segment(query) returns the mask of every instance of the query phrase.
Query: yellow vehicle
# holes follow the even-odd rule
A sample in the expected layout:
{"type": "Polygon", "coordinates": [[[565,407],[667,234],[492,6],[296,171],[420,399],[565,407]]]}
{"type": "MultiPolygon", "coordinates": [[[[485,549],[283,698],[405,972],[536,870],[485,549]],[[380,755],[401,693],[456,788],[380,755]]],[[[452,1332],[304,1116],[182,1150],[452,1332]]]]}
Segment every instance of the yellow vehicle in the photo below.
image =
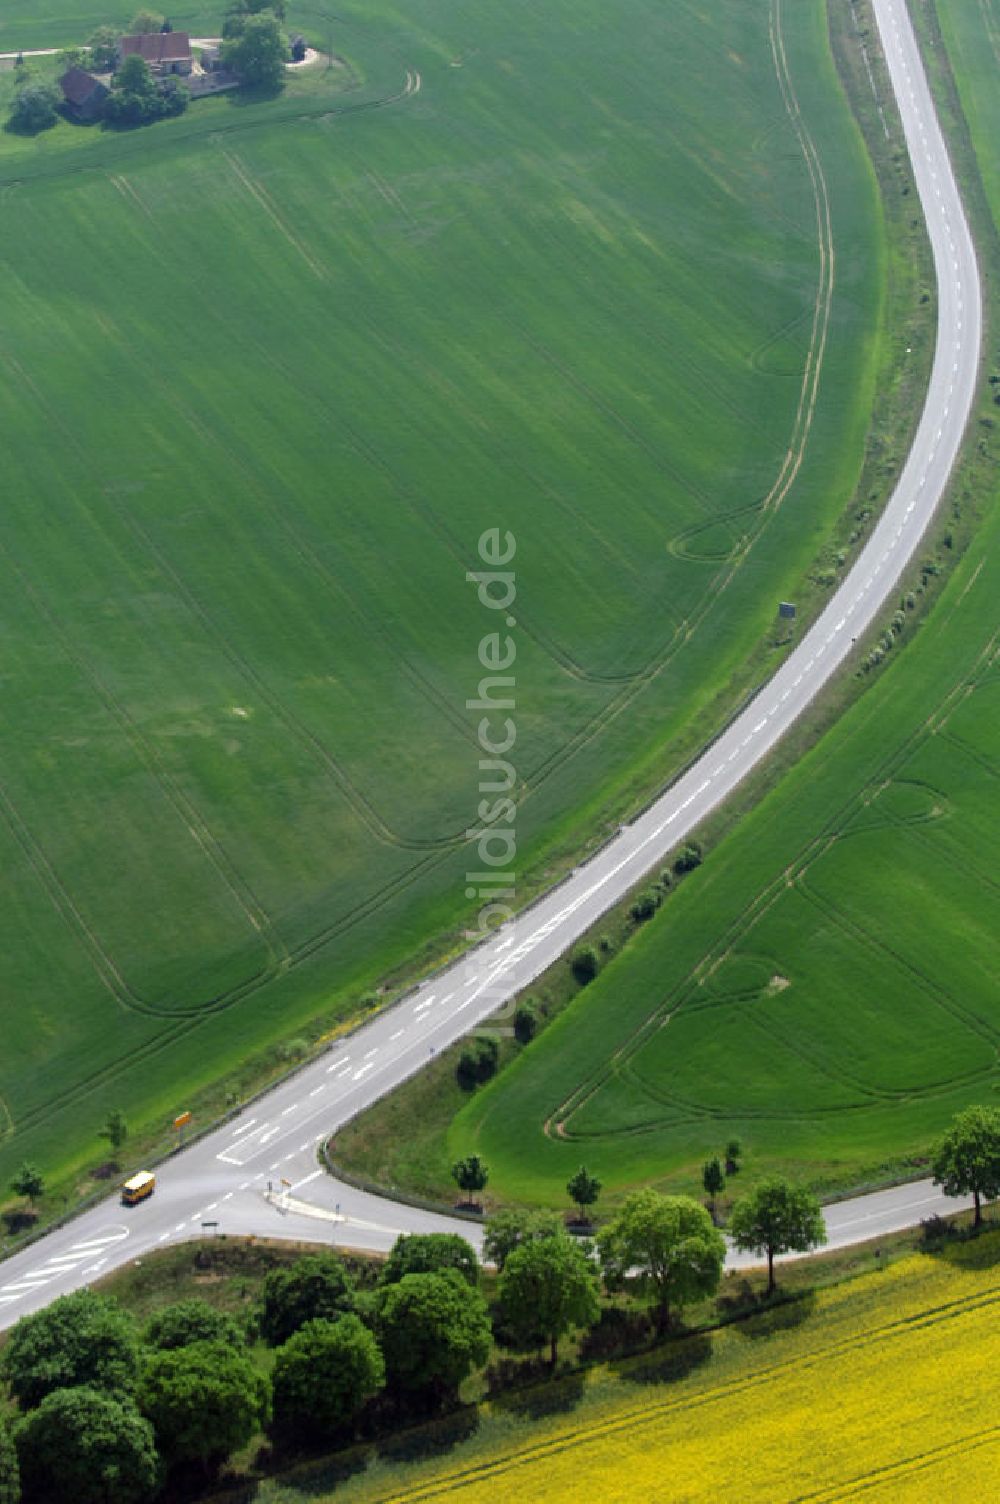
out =
{"type": "Polygon", "coordinates": [[[151,1172],[145,1171],[136,1174],[122,1185],[121,1198],[124,1205],[135,1205],[151,1196],[154,1190],[156,1181],[155,1175],[151,1172]]]}

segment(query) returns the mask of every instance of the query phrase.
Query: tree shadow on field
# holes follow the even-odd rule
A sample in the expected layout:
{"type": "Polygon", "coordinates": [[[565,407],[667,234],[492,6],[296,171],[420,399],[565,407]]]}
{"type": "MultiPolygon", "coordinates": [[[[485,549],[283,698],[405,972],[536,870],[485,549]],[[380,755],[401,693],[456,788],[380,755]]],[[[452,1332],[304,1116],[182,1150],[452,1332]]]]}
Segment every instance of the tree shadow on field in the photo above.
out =
{"type": "Polygon", "coordinates": [[[2,1220],[7,1235],[16,1236],[33,1228],[38,1220],[38,1212],[24,1209],[19,1209],[2,1213],[2,1220]]]}
{"type": "Polygon", "coordinates": [[[272,101],[280,97],[284,92],[285,84],[283,80],[274,84],[245,84],[226,92],[225,96],[232,108],[242,108],[272,101]]]}
{"type": "Polygon", "coordinates": [[[379,1457],[389,1462],[414,1462],[441,1456],[472,1437],[479,1428],[480,1420],[478,1406],[470,1405],[423,1425],[381,1440],[377,1448],[379,1457]]]}
{"type": "Polygon", "coordinates": [[[742,1314],[738,1306],[734,1313],[735,1319],[730,1322],[730,1329],[749,1340],[767,1339],[781,1332],[791,1330],[803,1324],[814,1314],[817,1303],[816,1291],[811,1289],[793,1295],[772,1297],[772,1302],[742,1314]]]}
{"type": "Polygon", "coordinates": [[[940,1219],[929,1219],[923,1223],[923,1242],[922,1251],[958,1269],[980,1271],[991,1269],[1000,1263],[1000,1227],[986,1212],[982,1227],[963,1226],[940,1219]]]}
{"type": "Polygon", "coordinates": [[[543,1381],[517,1392],[498,1395],[490,1401],[493,1408],[507,1414],[533,1421],[571,1412],[579,1403],[585,1390],[585,1376],[581,1373],[573,1373],[562,1378],[543,1381]]]}
{"type": "Polygon", "coordinates": [[[641,1358],[612,1365],[612,1369],[621,1380],[638,1385],[659,1385],[676,1383],[688,1377],[712,1357],[713,1345],[710,1335],[696,1332],[670,1341],[641,1358]]]}
{"type": "Polygon", "coordinates": [[[606,1361],[645,1351],[652,1345],[655,1329],[651,1316],[643,1311],[632,1311],[618,1307],[605,1307],[601,1312],[599,1322],[587,1332],[581,1341],[580,1354],[584,1361],[606,1361]]]}

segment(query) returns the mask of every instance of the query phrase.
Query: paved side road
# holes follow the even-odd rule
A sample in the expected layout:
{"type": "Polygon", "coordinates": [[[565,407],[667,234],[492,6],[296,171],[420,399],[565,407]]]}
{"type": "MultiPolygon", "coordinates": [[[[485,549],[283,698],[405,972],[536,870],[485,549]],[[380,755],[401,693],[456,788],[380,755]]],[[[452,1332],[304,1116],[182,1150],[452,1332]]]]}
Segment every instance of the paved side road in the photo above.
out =
{"type": "MultiPolygon", "coordinates": [[[[951,472],[971,410],[981,350],[981,292],[974,248],[903,0],[873,0],[932,244],[938,287],[938,339],[925,407],[895,492],[860,556],[817,622],[756,700],[683,778],[569,879],[466,959],[462,959],[226,1124],[162,1166],[155,1198],[130,1212],[109,1200],[0,1266],[0,1326],[105,1272],[173,1240],[222,1232],[311,1239],[371,1249],[386,1249],[400,1231],[451,1229],[478,1241],[478,1228],[349,1189],[326,1176],[315,1166],[318,1141],[422,1067],[434,1051],[455,1040],[532,981],[734,789],[771,749],[826,683],[883,606],[922,538],[951,472]]],[[[831,1243],[837,1247],[887,1233],[953,1207],[927,1181],[840,1203],[826,1211],[831,1243]]]]}

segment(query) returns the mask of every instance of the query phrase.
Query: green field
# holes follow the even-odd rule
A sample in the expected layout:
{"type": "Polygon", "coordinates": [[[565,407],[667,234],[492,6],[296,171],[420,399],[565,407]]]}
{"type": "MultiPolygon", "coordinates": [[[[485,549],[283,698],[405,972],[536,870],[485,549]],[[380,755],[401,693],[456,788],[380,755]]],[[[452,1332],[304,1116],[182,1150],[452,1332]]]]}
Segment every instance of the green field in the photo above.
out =
{"type": "MultiPolygon", "coordinates": [[[[0,1176],[26,1154],[51,1167],[91,1156],[107,1109],[122,1106],[135,1127],[164,1120],[255,1050],[349,1010],[373,984],[470,918],[463,894],[477,795],[477,643],[492,626],[465,579],[486,526],[517,536],[518,860],[526,888],[660,781],[766,667],[777,599],[798,591],[854,494],[882,347],[886,236],[872,174],[832,64],[822,0],[786,6],[551,0],[506,6],[373,2],[291,14],[342,61],[296,80],[276,102],[201,101],[182,120],[123,135],[63,125],[34,142],[0,137],[0,413],[6,476],[0,532],[3,728],[0,750],[0,996],[4,1004],[0,1176]]],[[[67,0],[0,20],[0,50],[70,41],[131,6],[73,8],[67,0]]],[[[202,11],[171,15],[175,26],[213,29],[202,11]]]]}
{"type": "MultiPolygon", "coordinates": [[[[685,884],[629,947],[495,1082],[479,1091],[451,1124],[441,1161],[476,1148],[489,1161],[495,1196],[561,1203],[568,1174],[583,1160],[614,1190],[637,1180],[696,1185],[701,1163],[733,1134],[743,1139],[752,1171],[779,1164],[827,1186],[856,1183],[920,1159],[955,1108],[1000,1092],[1000,895],[996,859],[1000,833],[1000,515],[996,503],[994,375],[974,424],[975,448],[935,537],[939,559],[946,530],[960,534],[979,509],[983,520],[934,612],[879,682],[685,884]]],[[[1000,224],[1000,173],[993,147],[1000,125],[996,70],[1000,55],[1000,7],[941,7],[941,17],[990,206],[983,205],[970,150],[957,146],[980,213],[980,251],[991,268],[998,264],[988,209],[1000,224]]]]}

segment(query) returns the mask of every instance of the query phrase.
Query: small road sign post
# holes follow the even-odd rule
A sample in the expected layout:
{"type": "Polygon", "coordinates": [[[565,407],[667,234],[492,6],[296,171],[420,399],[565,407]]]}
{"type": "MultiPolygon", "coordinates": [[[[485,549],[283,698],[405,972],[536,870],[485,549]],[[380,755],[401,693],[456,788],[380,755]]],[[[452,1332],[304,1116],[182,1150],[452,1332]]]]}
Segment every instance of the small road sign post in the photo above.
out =
{"type": "Polygon", "coordinates": [[[184,1142],[184,1130],[190,1123],[192,1119],[192,1113],[189,1111],[184,1111],[177,1116],[174,1120],[173,1125],[178,1135],[178,1147],[182,1147],[184,1142]]]}

